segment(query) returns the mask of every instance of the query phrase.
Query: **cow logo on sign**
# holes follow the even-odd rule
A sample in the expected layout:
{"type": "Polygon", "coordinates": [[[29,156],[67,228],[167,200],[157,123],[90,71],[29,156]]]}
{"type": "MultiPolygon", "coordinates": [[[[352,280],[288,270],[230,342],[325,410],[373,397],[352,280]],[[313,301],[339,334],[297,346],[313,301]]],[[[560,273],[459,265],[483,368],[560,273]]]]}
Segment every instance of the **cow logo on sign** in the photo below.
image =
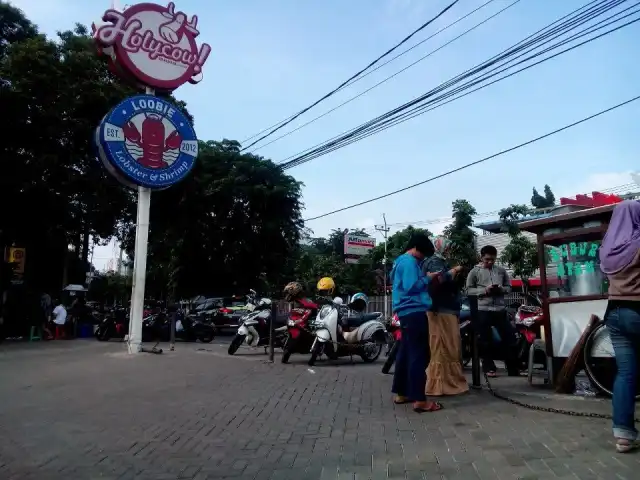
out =
{"type": "Polygon", "coordinates": [[[150,95],[140,95],[129,98],[118,105],[103,119],[98,130],[98,144],[101,154],[119,174],[134,184],[150,188],[165,188],[183,180],[192,168],[198,155],[198,145],[195,131],[183,113],[171,103],[150,95]]]}
{"type": "Polygon", "coordinates": [[[202,79],[202,68],[212,49],[206,42],[198,47],[195,40],[199,33],[197,28],[198,18],[195,14],[189,20],[183,12],[176,12],[174,3],[169,3],[167,7],[149,3],[142,3],[127,8],[123,11],[108,9],[103,16],[104,23],[97,27],[94,24],[94,36],[102,52],[110,56],[112,64],[123,69],[125,74],[136,79],[141,83],[163,91],[172,91],[187,82],[196,83],[202,79]]]}

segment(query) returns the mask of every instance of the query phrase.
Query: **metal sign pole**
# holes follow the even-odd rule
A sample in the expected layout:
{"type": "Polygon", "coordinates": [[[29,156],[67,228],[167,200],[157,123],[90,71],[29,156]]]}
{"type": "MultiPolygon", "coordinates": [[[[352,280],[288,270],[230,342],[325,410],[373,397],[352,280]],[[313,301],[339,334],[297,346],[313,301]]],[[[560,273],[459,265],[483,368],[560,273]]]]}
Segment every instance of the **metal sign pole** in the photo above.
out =
{"type": "Polygon", "coordinates": [[[388,234],[390,230],[387,225],[386,217],[384,213],[382,216],[383,218],[384,226],[375,226],[375,230],[380,232],[383,234],[384,242],[383,272],[384,278],[383,277],[384,300],[384,317],[386,321],[389,318],[388,305],[388,293],[387,278],[388,274],[387,269],[387,258],[388,234]]]}
{"type": "MultiPolygon", "coordinates": [[[[134,264],[132,294],[131,302],[129,332],[128,347],[129,353],[140,353],[142,350],[142,326],[144,306],[146,275],[146,270],[148,247],[149,223],[151,192],[149,188],[138,186],[138,194],[137,215],[136,232],[134,252],[134,264]]],[[[154,89],[146,87],[146,93],[150,95],[155,95],[154,89]]]]}

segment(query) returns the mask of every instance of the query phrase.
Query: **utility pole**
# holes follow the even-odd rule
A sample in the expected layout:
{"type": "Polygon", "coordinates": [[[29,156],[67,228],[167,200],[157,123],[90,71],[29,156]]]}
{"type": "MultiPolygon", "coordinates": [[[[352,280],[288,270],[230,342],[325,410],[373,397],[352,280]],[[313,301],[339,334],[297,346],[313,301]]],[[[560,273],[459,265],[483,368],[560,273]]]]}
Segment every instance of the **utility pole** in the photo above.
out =
{"type": "Polygon", "coordinates": [[[388,319],[388,304],[387,281],[387,246],[388,234],[390,229],[388,228],[385,214],[383,213],[382,217],[384,222],[382,226],[378,225],[375,226],[375,230],[383,234],[384,242],[384,247],[383,268],[384,276],[383,280],[384,294],[384,315],[385,319],[388,319]]]}

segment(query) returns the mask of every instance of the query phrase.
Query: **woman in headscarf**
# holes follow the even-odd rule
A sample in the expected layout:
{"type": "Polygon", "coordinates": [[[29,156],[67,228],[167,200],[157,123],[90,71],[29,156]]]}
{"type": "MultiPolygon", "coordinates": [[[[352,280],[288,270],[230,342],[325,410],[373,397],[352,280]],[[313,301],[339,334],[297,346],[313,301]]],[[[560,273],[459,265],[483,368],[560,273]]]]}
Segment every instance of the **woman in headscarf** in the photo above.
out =
{"type": "Polygon", "coordinates": [[[615,207],[599,252],[600,268],[607,275],[609,282],[609,297],[605,320],[613,345],[617,366],[617,372],[613,390],[613,433],[616,440],[616,448],[618,452],[625,453],[638,448],[638,432],[634,425],[635,409],[635,398],[638,381],[638,362],[640,354],[640,201],[624,201],[615,207]]]}
{"type": "MultiPolygon", "coordinates": [[[[455,280],[455,276],[461,271],[462,267],[456,267],[451,270],[452,275],[438,275],[438,281],[431,290],[432,304],[428,312],[429,340],[431,356],[427,370],[426,394],[430,396],[457,395],[469,391],[468,383],[462,371],[461,358],[461,341],[459,324],[460,300],[460,290],[455,280]]],[[[433,239],[435,253],[424,261],[422,269],[426,275],[449,271],[449,266],[444,256],[451,246],[450,240],[442,236],[438,236],[433,239]]]]}

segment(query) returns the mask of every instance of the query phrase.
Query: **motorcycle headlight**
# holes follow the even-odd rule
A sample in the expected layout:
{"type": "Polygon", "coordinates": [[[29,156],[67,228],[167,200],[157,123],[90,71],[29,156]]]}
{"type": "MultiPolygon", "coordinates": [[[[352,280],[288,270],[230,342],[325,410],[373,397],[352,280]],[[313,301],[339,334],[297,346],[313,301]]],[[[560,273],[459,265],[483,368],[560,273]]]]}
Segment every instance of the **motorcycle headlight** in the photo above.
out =
{"type": "Polygon", "coordinates": [[[294,320],[290,319],[287,322],[287,326],[290,327],[294,327],[295,325],[295,324],[294,320]]]}
{"type": "Polygon", "coordinates": [[[535,324],[535,319],[532,317],[530,317],[520,321],[521,324],[527,327],[530,327],[535,324]]]}

